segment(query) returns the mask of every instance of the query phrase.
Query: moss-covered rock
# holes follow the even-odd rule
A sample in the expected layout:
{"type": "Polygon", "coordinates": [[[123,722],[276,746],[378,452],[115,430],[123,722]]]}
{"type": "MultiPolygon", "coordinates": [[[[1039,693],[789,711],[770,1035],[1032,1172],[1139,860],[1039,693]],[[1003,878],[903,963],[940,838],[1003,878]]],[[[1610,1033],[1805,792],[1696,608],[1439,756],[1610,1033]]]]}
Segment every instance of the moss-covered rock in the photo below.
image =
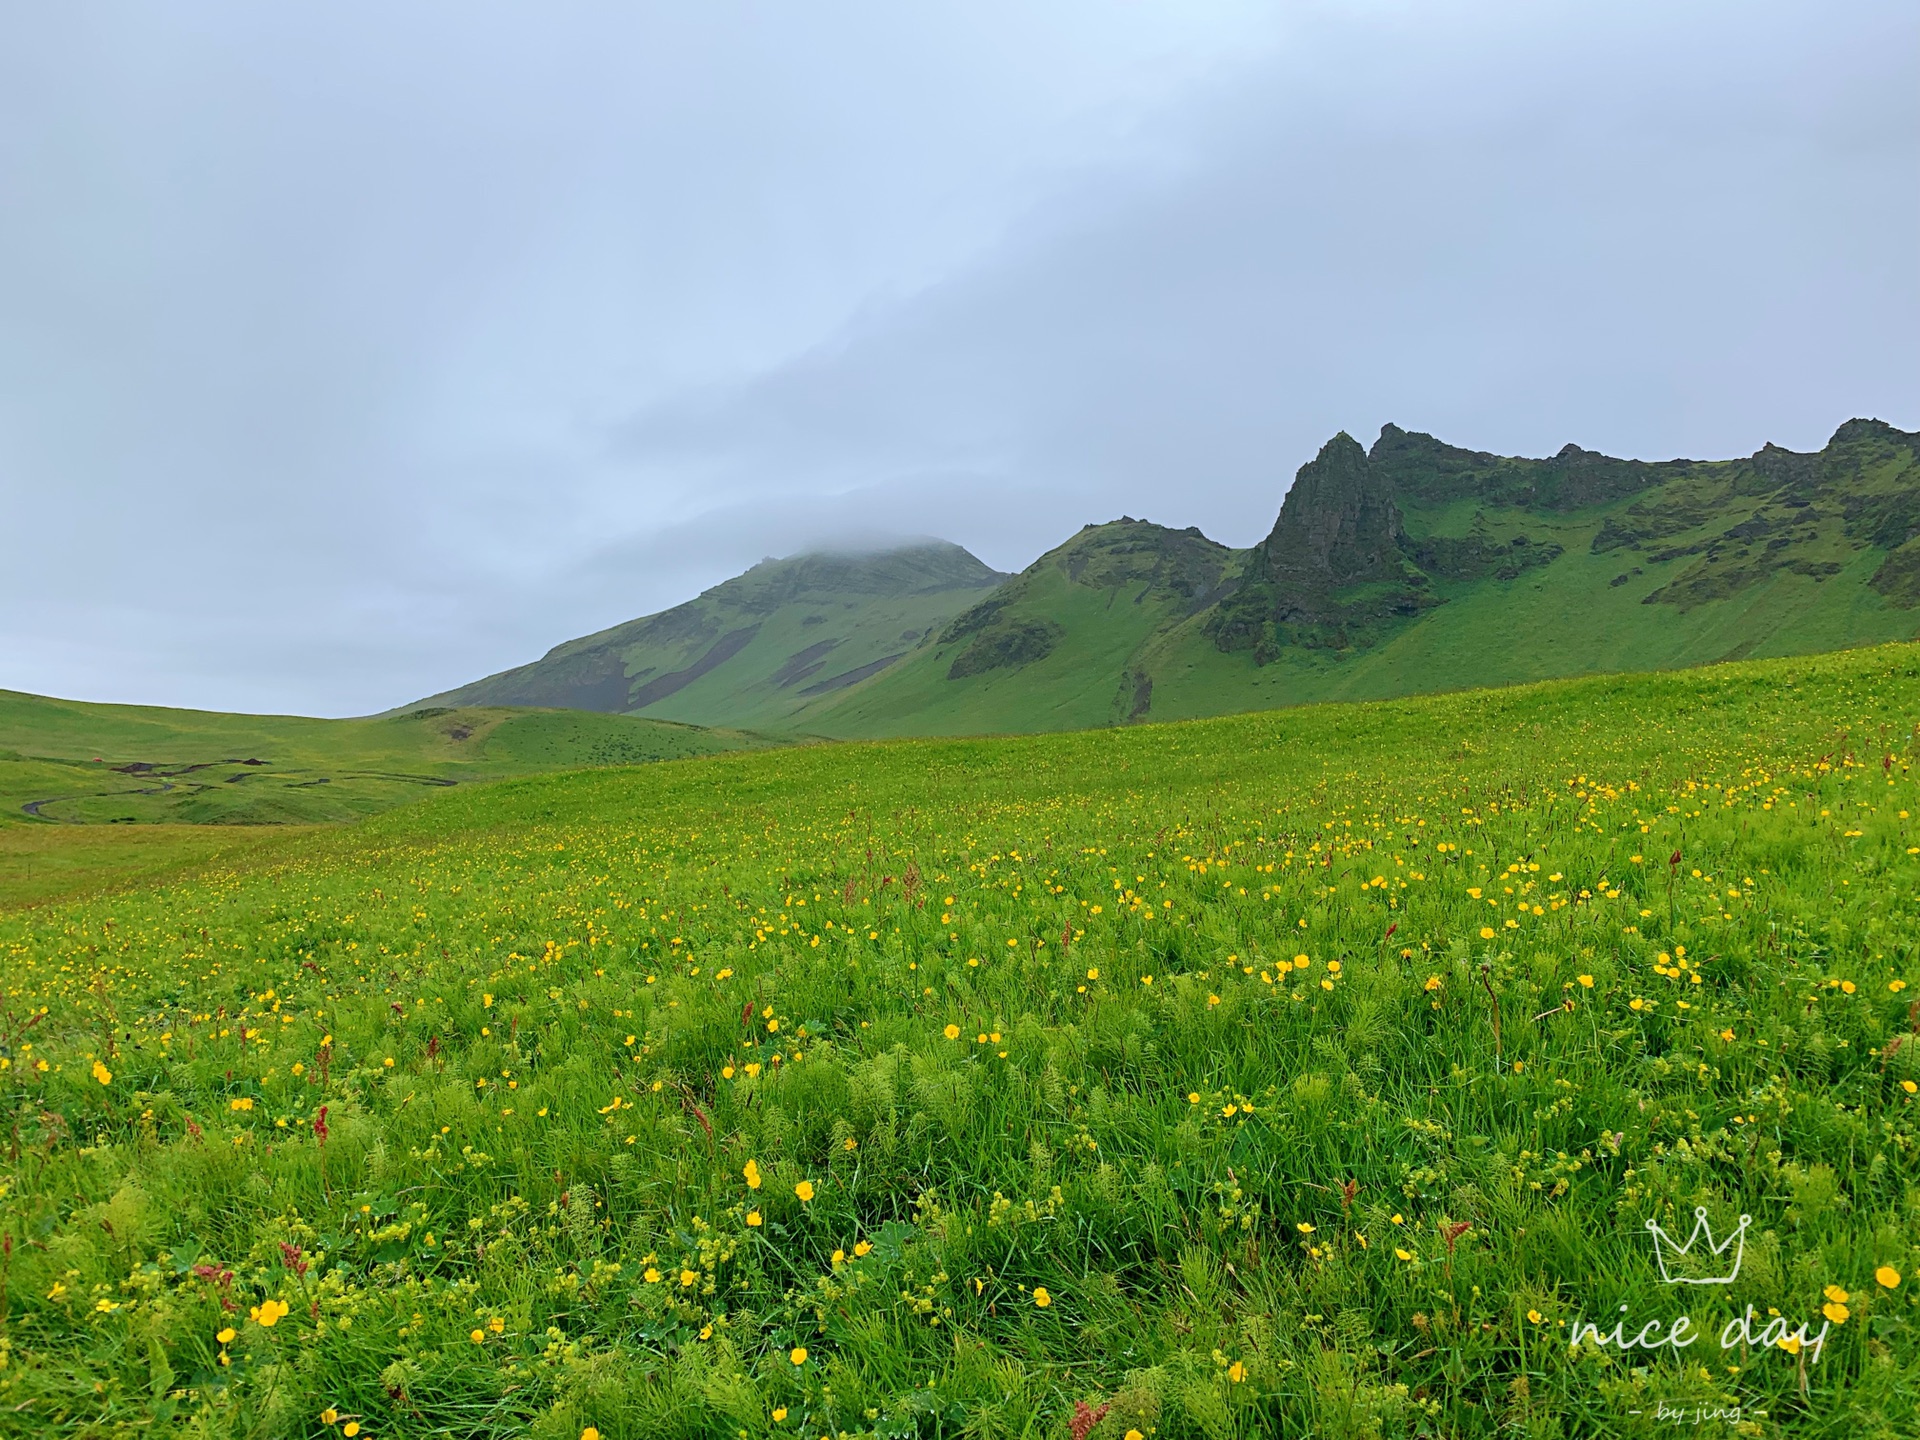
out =
{"type": "Polygon", "coordinates": [[[1869,583],[1873,589],[1895,604],[1910,608],[1920,604],[1920,536],[1905,543],[1889,553],[1869,583]]]}
{"type": "Polygon", "coordinates": [[[1016,669],[1043,658],[1051,652],[1064,630],[1058,623],[1037,619],[1017,619],[994,624],[980,631],[969,645],[953,661],[948,672],[949,679],[958,679],[996,669],[1016,669]]]}

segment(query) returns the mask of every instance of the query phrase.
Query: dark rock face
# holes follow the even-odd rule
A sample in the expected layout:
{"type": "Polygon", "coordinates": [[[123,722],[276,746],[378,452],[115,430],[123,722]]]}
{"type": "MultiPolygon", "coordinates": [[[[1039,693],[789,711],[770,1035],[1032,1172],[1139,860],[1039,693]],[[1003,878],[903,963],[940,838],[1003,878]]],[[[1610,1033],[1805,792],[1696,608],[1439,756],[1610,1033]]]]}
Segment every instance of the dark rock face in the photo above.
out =
{"type": "Polygon", "coordinates": [[[1325,610],[1329,592],[1353,584],[1401,578],[1399,546],[1405,534],[1390,484],[1375,472],[1361,446],[1343,431],[1325,445],[1317,457],[1299,471],[1272,532],[1262,546],[1266,579],[1281,591],[1284,619],[1290,614],[1312,620],[1325,610]]]}
{"type": "Polygon", "coordinates": [[[1407,561],[1404,525],[1391,482],[1356,441],[1343,432],[1327,443],[1315,459],[1299,471],[1271,534],[1253,550],[1238,588],[1220,603],[1207,628],[1221,650],[1251,649],[1263,664],[1284,645],[1334,649],[1370,643],[1388,620],[1418,613],[1437,601],[1425,593],[1426,577],[1407,561]]]}
{"type": "Polygon", "coordinates": [[[1818,473],[1819,455],[1788,451],[1769,442],[1751,457],[1748,462],[1756,474],[1773,487],[1797,486],[1804,488],[1810,487],[1818,473]]]}
{"type": "Polygon", "coordinates": [[[1055,622],[1037,620],[1018,620],[984,627],[977,632],[971,644],[956,657],[949,668],[949,679],[958,679],[996,669],[1016,669],[1043,658],[1052,651],[1064,630],[1055,622]]]}
{"type": "Polygon", "coordinates": [[[1271,533],[1253,552],[1237,587],[1217,604],[1205,627],[1221,650],[1251,650],[1262,664],[1289,647],[1351,649],[1378,643],[1399,622],[1441,602],[1432,585],[1512,580],[1559,557],[1560,545],[1517,529],[1515,512],[1554,518],[1601,506],[1613,507],[1590,541],[1593,554],[1629,550],[1653,564],[1695,557],[1692,565],[1645,599],[1686,609],[1729,597],[1781,574],[1823,581],[1843,570],[1848,553],[1872,546],[1887,554],[1870,585],[1894,605],[1920,605],[1920,439],[1877,420],[1850,420],[1814,455],[1767,446],[1747,459],[1724,462],[1619,460],[1569,444],[1547,460],[1505,457],[1449,446],[1429,435],[1386,425],[1369,453],[1343,432],[1300,471],[1271,533]],[[1421,513],[1476,499],[1485,506],[1466,535],[1408,535],[1402,505],[1421,513]]]}
{"type": "Polygon", "coordinates": [[[1105,525],[1087,527],[1071,542],[1042,560],[1056,564],[1073,582],[1098,589],[1136,588],[1135,604],[1172,596],[1184,601],[1204,601],[1220,588],[1231,551],[1204,536],[1195,526],[1179,531],[1125,517],[1105,525]]]}
{"type": "Polygon", "coordinates": [[[1852,420],[1841,426],[1820,453],[1797,453],[1769,444],[1747,459],[1694,466],[1686,475],[1645,494],[1606,521],[1592,542],[1592,550],[1633,549],[1655,564],[1691,557],[1694,563],[1645,598],[1645,603],[1671,605],[1683,611],[1731,597],[1785,575],[1822,582],[1842,572],[1854,553],[1870,547],[1887,553],[1869,586],[1902,608],[1920,603],[1914,555],[1908,548],[1920,531],[1920,438],[1876,420],[1852,420]]]}
{"type": "Polygon", "coordinates": [[[1920,607],[1920,538],[1908,541],[1890,553],[1870,581],[1871,587],[1893,603],[1906,608],[1920,607]]]}
{"type": "Polygon", "coordinates": [[[1484,525],[1478,525],[1465,537],[1430,537],[1402,542],[1405,553],[1427,575],[1437,579],[1474,580],[1486,578],[1513,579],[1526,570],[1550,563],[1564,551],[1556,542],[1535,542],[1523,533],[1502,541],[1490,533],[1484,525]]]}
{"type": "Polygon", "coordinates": [[[1426,434],[1405,431],[1391,424],[1384,426],[1369,455],[1373,468],[1385,478],[1396,495],[1429,502],[1443,502],[1472,497],[1497,505],[1527,508],[1544,513],[1563,513],[1623,498],[1691,472],[1695,463],[1684,460],[1656,463],[1620,460],[1570,444],[1548,460],[1504,457],[1452,447],[1426,434]]]}

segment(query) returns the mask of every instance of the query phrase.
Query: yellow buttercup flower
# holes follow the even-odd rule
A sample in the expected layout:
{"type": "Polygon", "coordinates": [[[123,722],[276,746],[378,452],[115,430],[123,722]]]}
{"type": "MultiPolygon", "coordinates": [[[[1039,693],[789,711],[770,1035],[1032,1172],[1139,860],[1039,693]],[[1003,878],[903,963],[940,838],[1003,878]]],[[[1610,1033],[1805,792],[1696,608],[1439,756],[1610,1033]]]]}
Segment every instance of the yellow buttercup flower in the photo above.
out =
{"type": "Polygon", "coordinates": [[[804,1203],[811,1202],[815,1195],[815,1190],[811,1181],[803,1180],[794,1185],[794,1194],[804,1203]]]}
{"type": "Polygon", "coordinates": [[[1052,1302],[1052,1297],[1049,1291],[1044,1287],[1035,1287],[1032,1293],[1034,1304],[1040,1308],[1048,1308],[1052,1302]]]}

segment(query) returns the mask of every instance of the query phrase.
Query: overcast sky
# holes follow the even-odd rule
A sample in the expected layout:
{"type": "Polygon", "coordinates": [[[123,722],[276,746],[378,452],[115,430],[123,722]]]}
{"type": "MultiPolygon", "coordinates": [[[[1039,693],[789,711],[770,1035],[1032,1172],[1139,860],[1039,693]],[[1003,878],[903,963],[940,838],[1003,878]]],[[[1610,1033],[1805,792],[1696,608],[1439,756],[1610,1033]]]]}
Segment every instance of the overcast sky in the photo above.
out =
{"type": "Polygon", "coordinates": [[[673,604],[761,558],[835,540],[936,533],[1015,570],[1085,523],[1131,513],[1247,546],[1269,529],[1293,471],[1338,429],[1369,442],[1386,420],[1480,449],[1546,455],[1567,442],[1638,457],[1743,455],[1768,441],[1811,450],[1853,414],[1920,429],[1920,6],[1909,0],[1420,0],[1263,4],[1248,0],[941,0],[787,3],[48,4],[0,2],[0,687],[94,699],[327,714],[372,712],[534,657],[558,641],[673,604]]]}

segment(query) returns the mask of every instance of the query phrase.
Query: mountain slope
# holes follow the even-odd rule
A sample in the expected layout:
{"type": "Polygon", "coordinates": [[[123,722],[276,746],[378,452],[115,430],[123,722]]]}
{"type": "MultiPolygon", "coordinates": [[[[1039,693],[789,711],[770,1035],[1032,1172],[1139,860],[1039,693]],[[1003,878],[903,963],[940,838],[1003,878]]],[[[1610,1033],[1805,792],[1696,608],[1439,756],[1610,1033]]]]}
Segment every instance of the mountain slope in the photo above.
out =
{"type": "Polygon", "coordinates": [[[1342,433],[1300,471],[1269,536],[1237,555],[1191,532],[1193,543],[1232,560],[1196,605],[1094,606],[1048,562],[1071,551],[1088,531],[988,598],[1005,664],[968,673],[955,647],[965,636],[942,633],[892,670],[814,706],[802,717],[811,730],[845,736],[1048,729],[1131,720],[1180,718],[1330,699],[1364,699],[1607,671],[1664,668],[1731,658],[1796,654],[1914,637],[1920,620],[1920,437],[1873,420],[1850,420],[1814,455],[1771,447],[1736,461],[1627,462],[1569,446],[1549,459],[1500,458],[1387,425],[1370,451],[1342,433]]]}
{"type": "Polygon", "coordinates": [[[873,554],[809,554],[764,562],[677,607],[557,646],[540,660],[478,681],[418,703],[538,705],[636,714],[691,724],[791,728],[794,716],[817,698],[858,683],[895,663],[1004,578],[957,545],[933,541],[873,554]]]}
{"type": "Polygon", "coordinates": [[[1203,609],[1220,591],[1239,555],[1192,529],[1176,530],[1127,517],[1104,525],[1090,525],[955,618],[882,676],[817,701],[794,717],[797,725],[834,735],[899,735],[981,732],[1032,732],[1104,725],[1142,713],[1150,699],[1131,671],[1134,654],[1151,637],[1203,609]]]}

